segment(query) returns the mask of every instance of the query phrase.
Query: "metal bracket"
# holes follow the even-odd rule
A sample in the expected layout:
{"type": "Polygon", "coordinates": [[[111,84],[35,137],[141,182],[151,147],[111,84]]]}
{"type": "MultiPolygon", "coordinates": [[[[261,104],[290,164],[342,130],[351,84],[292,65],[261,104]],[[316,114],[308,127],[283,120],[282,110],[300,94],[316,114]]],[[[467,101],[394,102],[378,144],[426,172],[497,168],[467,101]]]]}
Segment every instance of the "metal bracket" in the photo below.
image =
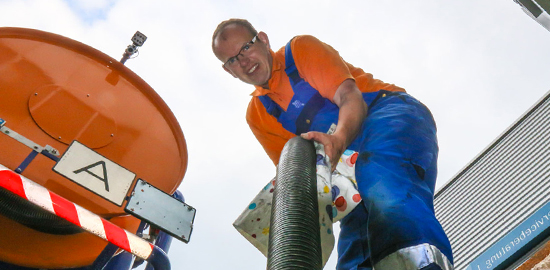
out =
{"type": "Polygon", "coordinates": [[[59,156],[59,151],[52,147],[48,145],[44,147],[19,134],[6,126],[5,125],[6,121],[5,120],[0,118],[0,131],[4,134],[5,134],[21,143],[25,145],[34,151],[41,153],[44,151],[50,154],[55,156],[59,156]]]}
{"type": "Polygon", "coordinates": [[[15,171],[18,173],[22,173],[26,168],[34,159],[39,153],[40,153],[54,161],[58,162],[59,151],[51,146],[47,145],[43,147],[42,146],[23,136],[4,125],[7,124],[5,120],[0,118],[0,132],[7,135],[12,138],[33,150],[18,167],[15,171]]]}

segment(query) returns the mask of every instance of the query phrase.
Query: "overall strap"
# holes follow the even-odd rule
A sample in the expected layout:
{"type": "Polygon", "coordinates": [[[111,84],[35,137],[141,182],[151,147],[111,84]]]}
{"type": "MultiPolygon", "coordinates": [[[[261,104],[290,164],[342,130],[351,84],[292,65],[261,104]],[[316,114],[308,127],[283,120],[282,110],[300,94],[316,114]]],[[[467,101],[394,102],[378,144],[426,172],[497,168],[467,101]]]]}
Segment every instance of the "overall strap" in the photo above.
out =
{"type": "Polygon", "coordinates": [[[332,123],[337,123],[338,115],[337,107],[325,98],[321,96],[319,92],[315,89],[300,76],[294,61],[291,48],[291,40],[286,44],[285,51],[285,72],[289,78],[290,83],[293,91],[293,96],[285,112],[279,105],[266,95],[258,97],[268,113],[276,118],[283,126],[287,130],[297,135],[313,130],[326,132],[332,123]],[[317,119],[316,116],[321,110],[330,111],[333,116],[317,119]]]}
{"type": "Polygon", "coordinates": [[[265,108],[268,113],[278,119],[283,111],[281,107],[270,98],[266,95],[262,95],[264,96],[259,96],[260,101],[261,101],[265,108]]]}
{"type": "MultiPolygon", "coordinates": [[[[290,80],[292,86],[302,80],[298,73],[296,66],[295,68],[294,60],[292,56],[291,47],[290,45],[292,40],[287,43],[285,50],[285,67],[286,65],[285,71],[290,80]]],[[[269,114],[273,116],[279,120],[280,116],[284,111],[279,105],[266,95],[262,95],[264,96],[259,96],[259,98],[269,114]]]]}
{"type": "Polygon", "coordinates": [[[285,72],[289,78],[295,97],[289,106],[293,104],[295,98],[301,96],[307,99],[307,101],[296,119],[295,125],[297,129],[293,132],[298,135],[309,131],[313,120],[317,114],[325,105],[325,98],[321,96],[319,92],[312,87],[300,76],[294,60],[291,48],[292,39],[285,45],[285,72]],[[297,93],[297,89],[302,92],[297,93]],[[303,92],[308,91],[309,94],[303,92]]]}
{"type": "Polygon", "coordinates": [[[285,49],[285,71],[287,75],[290,79],[290,81],[292,85],[293,86],[303,80],[300,76],[296,67],[292,53],[291,46],[291,44],[292,40],[286,44],[285,49]]]}

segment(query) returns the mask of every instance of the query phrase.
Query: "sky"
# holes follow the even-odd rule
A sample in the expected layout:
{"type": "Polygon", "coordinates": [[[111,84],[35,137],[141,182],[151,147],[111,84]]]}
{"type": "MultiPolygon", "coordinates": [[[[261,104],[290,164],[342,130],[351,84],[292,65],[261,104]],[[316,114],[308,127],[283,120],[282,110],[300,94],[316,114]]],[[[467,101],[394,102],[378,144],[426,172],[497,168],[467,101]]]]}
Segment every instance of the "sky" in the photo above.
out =
{"type": "MultiPolygon", "coordinates": [[[[127,60],[126,65],[153,87],[171,109],[178,120],[186,139],[189,159],[187,172],[179,189],[188,203],[197,209],[193,234],[188,245],[174,239],[169,254],[173,269],[265,269],[266,258],[233,229],[232,223],[260,190],[275,174],[275,168],[245,123],[245,112],[253,88],[235,79],[221,68],[221,64],[211,51],[211,36],[218,23],[229,18],[246,18],[260,31],[267,32],[272,48],[282,47],[295,35],[310,34],[333,46],[345,60],[373,74],[375,78],[401,86],[431,109],[437,124],[440,151],[437,189],[441,188],[456,174],[550,90],[550,32],[533,20],[512,0],[473,0],[451,1],[425,0],[408,1],[404,0],[281,0],[277,1],[221,0],[158,0],[154,1],[134,0],[0,0],[0,27],[20,27],[37,29],[62,35],[89,45],[118,60],[135,32],[140,31],[148,37],[137,58],[127,60]]],[[[334,269],[336,264],[335,250],[325,269],[334,269]]]]}

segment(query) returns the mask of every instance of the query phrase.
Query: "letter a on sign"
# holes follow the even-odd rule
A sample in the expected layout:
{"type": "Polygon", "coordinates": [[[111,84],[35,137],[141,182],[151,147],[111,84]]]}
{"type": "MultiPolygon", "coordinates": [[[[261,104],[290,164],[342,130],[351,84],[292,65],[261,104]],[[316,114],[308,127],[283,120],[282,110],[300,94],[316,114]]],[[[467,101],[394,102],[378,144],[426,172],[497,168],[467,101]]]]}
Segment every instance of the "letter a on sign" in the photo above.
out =
{"type": "Polygon", "coordinates": [[[83,187],[108,200],[121,207],[133,182],[136,175],[132,172],[96,152],[77,141],[73,141],[53,169],[56,172],[75,182],[83,187]]]}
{"type": "Polygon", "coordinates": [[[104,182],[105,184],[105,190],[109,192],[109,188],[108,179],[106,166],[104,161],[99,161],[95,163],[82,168],[74,171],[72,172],[76,174],[83,172],[86,172],[100,180],[104,182]],[[101,166],[100,170],[102,171],[102,177],[90,170],[98,166],[101,166]]]}

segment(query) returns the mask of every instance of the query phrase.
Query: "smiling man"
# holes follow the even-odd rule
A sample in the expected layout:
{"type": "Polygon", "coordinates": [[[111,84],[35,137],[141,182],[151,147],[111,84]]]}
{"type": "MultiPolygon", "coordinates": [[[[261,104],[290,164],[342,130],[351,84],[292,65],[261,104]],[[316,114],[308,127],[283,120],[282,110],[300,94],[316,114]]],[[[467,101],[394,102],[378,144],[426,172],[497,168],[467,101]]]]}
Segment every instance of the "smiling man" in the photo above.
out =
{"type": "Polygon", "coordinates": [[[322,143],[334,170],[343,152],[347,149],[359,152],[355,170],[358,189],[363,201],[340,222],[341,231],[338,243],[338,269],[346,270],[361,269],[393,270],[406,269],[452,269],[452,254],[450,244],[434,213],[433,200],[437,170],[436,166],[438,149],[435,124],[429,110],[401,88],[375,79],[371,75],[343,60],[335,49],[312,36],[296,36],[276,52],[272,50],[266,33],[257,31],[248,21],[240,19],[230,19],[219,24],[213,35],[212,48],[215,55],[220,60],[225,71],[244,82],[255,86],[246,116],[250,128],[274,163],[278,164],[281,151],[288,140],[297,135],[322,143]]]}

